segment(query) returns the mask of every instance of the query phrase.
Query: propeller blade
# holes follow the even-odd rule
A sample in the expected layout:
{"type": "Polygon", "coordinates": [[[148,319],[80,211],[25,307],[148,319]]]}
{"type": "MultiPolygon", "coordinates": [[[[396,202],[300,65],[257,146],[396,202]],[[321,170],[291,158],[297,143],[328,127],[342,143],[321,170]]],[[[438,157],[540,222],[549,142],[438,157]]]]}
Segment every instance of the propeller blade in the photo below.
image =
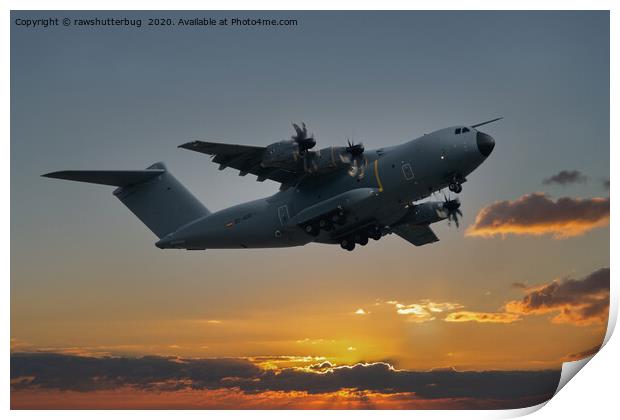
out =
{"type": "Polygon", "coordinates": [[[347,146],[344,151],[344,152],[340,154],[340,158],[343,163],[349,163],[350,165],[348,172],[350,176],[354,176],[358,175],[358,179],[360,179],[364,176],[365,172],[364,163],[366,159],[363,155],[364,151],[364,147],[362,143],[358,143],[356,144],[347,137],[347,146]]]}
{"type": "Polygon", "coordinates": [[[308,136],[307,128],[304,122],[302,122],[300,127],[297,123],[292,123],[295,133],[291,138],[297,144],[300,154],[304,154],[308,150],[312,148],[317,144],[313,136],[308,136]]]}
{"type": "Polygon", "coordinates": [[[363,164],[362,163],[359,167],[359,172],[358,179],[362,179],[364,177],[365,173],[365,165],[363,164]]]}
{"type": "Polygon", "coordinates": [[[357,173],[358,171],[357,160],[353,160],[353,162],[350,167],[348,172],[350,176],[354,177],[357,173]]]}
{"type": "Polygon", "coordinates": [[[495,122],[499,120],[503,119],[503,117],[499,117],[497,118],[483,122],[472,125],[471,126],[472,128],[476,128],[481,126],[495,122]]]}
{"type": "Polygon", "coordinates": [[[458,198],[453,199],[449,196],[446,196],[444,192],[444,201],[442,205],[442,211],[450,226],[453,221],[458,229],[460,226],[460,217],[462,217],[462,213],[460,209],[461,204],[458,198]]]}

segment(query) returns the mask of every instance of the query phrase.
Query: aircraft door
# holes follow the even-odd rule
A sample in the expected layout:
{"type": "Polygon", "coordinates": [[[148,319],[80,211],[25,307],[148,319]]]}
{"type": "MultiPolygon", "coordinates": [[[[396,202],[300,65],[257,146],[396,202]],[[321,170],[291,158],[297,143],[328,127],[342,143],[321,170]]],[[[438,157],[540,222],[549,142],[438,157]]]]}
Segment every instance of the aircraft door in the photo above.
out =
{"type": "Polygon", "coordinates": [[[289,215],[288,208],[287,204],[282,206],[278,207],[278,217],[282,226],[285,226],[288,222],[290,218],[289,215]]]}

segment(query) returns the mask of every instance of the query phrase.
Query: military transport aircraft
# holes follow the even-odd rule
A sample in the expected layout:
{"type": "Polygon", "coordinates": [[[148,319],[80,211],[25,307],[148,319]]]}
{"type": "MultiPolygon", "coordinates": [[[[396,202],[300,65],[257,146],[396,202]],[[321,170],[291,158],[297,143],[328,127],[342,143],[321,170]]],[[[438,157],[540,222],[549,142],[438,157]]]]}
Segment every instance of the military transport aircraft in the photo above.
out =
{"type": "Polygon", "coordinates": [[[221,171],[228,167],[240,170],[239,175],[254,174],[260,182],[269,179],[281,184],[280,191],[269,197],[248,202],[212,213],[172,176],[163,163],[156,163],[144,170],[77,170],[53,172],[42,176],[116,186],[114,193],[159,239],[155,245],[162,249],[269,248],[298,246],[313,242],[336,244],[351,252],[357,243],[362,246],[387,234],[394,233],[417,246],[439,241],[429,225],[445,219],[458,225],[461,214],[459,200],[445,197],[441,200],[416,203],[447,187],[454,193],[460,193],[467,176],[489,156],[495,145],[494,138],[476,129],[502,117],[469,126],[455,126],[442,129],[399,145],[366,151],[361,143],[315,149],[316,142],[313,135],[309,135],[305,124],[293,124],[296,133],[290,138],[263,147],[196,141],[183,144],[178,147],[210,155],[221,171]]]}

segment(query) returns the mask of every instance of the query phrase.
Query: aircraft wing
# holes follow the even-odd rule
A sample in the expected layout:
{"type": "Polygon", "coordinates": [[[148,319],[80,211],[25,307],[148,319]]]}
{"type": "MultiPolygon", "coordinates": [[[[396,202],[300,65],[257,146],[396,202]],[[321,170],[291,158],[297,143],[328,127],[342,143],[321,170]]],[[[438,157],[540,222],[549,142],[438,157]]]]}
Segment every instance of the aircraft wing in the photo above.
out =
{"type": "Polygon", "coordinates": [[[261,182],[268,179],[285,184],[289,184],[299,177],[298,173],[279,168],[267,167],[260,166],[265,148],[264,147],[199,141],[193,141],[181,145],[178,147],[206,154],[212,156],[212,161],[219,164],[219,169],[222,170],[228,167],[234,168],[240,170],[239,175],[244,176],[250,173],[257,176],[257,181],[261,182]]]}
{"type": "Polygon", "coordinates": [[[412,244],[416,246],[420,246],[439,241],[439,240],[428,224],[424,225],[407,224],[403,224],[392,228],[393,232],[412,244]]]}

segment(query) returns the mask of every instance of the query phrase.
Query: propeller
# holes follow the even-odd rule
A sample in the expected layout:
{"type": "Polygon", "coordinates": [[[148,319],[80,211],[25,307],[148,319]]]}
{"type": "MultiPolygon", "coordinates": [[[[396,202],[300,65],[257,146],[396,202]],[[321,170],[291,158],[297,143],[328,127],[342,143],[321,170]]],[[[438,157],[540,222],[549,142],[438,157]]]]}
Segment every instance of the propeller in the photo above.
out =
{"type": "Polygon", "coordinates": [[[365,166],[364,147],[362,143],[358,143],[356,144],[347,139],[347,146],[344,151],[341,155],[341,160],[346,163],[350,163],[350,168],[348,172],[351,177],[356,176],[359,178],[363,178],[365,171],[365,166]]]}
{"type": "Polygon", "coordinates": [[[301,122],[302,126],[292,123],[295,133],[291,138],[293,140],[298,144],[300,154],[304,154],[308,150],[312,148],[316,145],[316,141],[312,135],[308,136],[307,128],[304,122],[301,122]]]}
{"type": "Polygon", "coordinates": [[[447,216],[448,224],[450,224],[453,220],[457,228],[459,228],[459,217],[463,216],[460,208],[461,204],[458,198],[453,199],[449,198],[444,194],[444,201],[442,205],[443,210],[447,216]]]}

